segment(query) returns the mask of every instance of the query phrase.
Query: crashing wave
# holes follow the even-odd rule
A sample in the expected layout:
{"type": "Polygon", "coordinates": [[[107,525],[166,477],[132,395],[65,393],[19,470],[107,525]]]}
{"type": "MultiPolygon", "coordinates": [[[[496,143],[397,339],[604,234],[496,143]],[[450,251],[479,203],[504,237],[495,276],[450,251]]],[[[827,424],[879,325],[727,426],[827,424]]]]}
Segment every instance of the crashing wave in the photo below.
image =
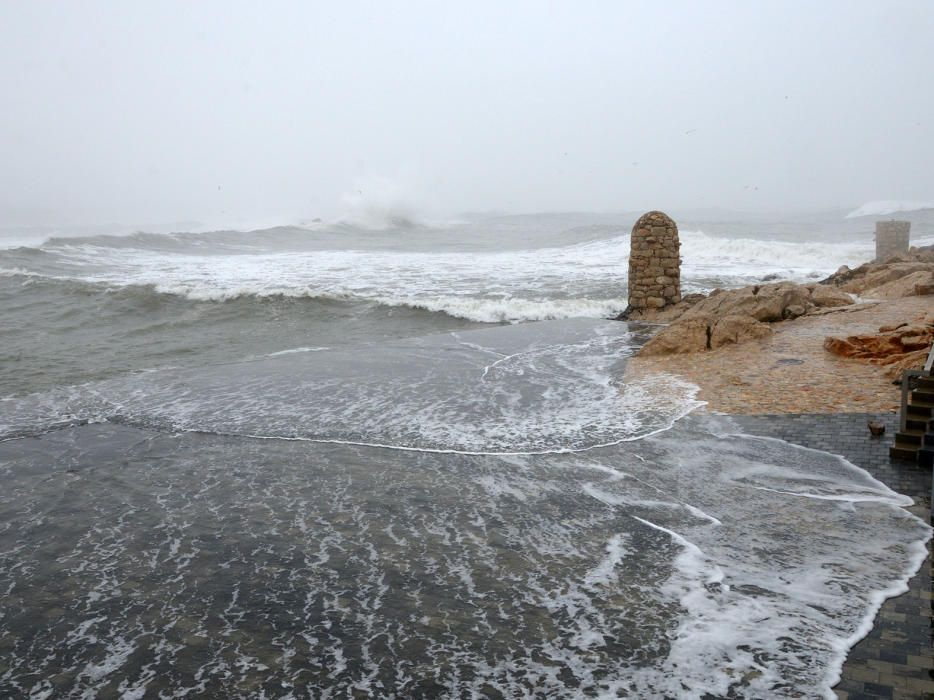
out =
{"type": "MultiPolygon", "coordinates": [[[[604,318],[615,316],[626,307],[629,234],[565,245],[511,250],[448,251],[348,249],[345,236],[334,235],[318,247],[309,246],[309,238],[323,233],[288,227],[246,234],[217,232],[210,234],[139,234],[122,238],[60,239],[43,246],[39,257],[35,249],[0,252],[0,266],[7,275],[31,275],[115,289],[137,287],[198,301],[227,301],[250,296],[258,298],[282,297],[345,301],[429,310],[476,322],[518,322],[581,317],[604,318]]],[[[682,272],[683,292],[755,283],[770,273],[792,280],[805,281],[829,274],[840,264],[856,265],[872,256],[871,243],[831,243],[778,241],[718,237],[695,231],[682,231],[682,272]]]]}
{"type": "Polygon", "coordinates": [[[848,213],[845,218],[849,219],[867,216],[881,216],[899,212],[908,212],[929,209],[934,209],[934,201],[923,202],[911,201],[887,200],[878,200],[876,201],[868,202],[848,213]]]}

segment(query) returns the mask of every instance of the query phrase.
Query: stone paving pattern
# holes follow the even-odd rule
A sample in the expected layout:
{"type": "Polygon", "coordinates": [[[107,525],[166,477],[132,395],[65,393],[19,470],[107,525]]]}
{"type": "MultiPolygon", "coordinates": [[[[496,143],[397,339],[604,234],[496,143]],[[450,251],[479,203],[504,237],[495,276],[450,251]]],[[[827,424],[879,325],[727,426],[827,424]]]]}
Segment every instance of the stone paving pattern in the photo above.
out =
{"type": "MultiPolygon", "coordinates": [[[[932,563],[930,553],[918,573],[911,579],[909,592],[885,602],[869,635],[851,650],[843,669],[841,681],[834,689],[838,697],[845,700],[857,700],[873,698],[912,699],[934,699],[934,655],[932,625],[932,563]]],[[[735,416],[735,420],[749,433],[780,438],[793,443],[842,455],[896,491],[912,497],[916,504],[909,510],[930,522],[931,496],[931,472],[910,463],[889,461],[888,452],[897,428],[896,415],[885,416],[886,432],[882,438],[871,438],[866,423],[871,418],[878,418],[877,414],[850,413],[846,414],[799,414],[735,416]]]]}

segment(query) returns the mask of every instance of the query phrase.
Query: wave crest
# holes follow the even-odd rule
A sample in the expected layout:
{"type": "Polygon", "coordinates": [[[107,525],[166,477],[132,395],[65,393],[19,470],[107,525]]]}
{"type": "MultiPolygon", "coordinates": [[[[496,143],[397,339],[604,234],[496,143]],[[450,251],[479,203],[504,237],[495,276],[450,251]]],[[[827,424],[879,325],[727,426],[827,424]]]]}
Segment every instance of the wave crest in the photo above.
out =
{"type": "Polygon", "coordinates": [[[915,201],[893,200],[877,200],[868,202],[848,213],[845,218],[849,219],[867,216],[880,216],[900,212],[907,212],[934,209],[934,201],[921,202],[915,201]]]}

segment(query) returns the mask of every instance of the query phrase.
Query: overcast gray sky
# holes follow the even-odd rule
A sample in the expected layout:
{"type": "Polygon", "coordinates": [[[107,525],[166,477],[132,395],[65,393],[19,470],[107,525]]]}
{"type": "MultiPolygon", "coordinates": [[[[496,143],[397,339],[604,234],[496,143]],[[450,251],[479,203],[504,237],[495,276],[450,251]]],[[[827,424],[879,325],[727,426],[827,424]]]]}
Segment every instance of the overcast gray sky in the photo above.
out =
{"type": "Polygon", "coordinates": [[[714,207],[779,210],[857,205],[872,199],[934,200],[934,1],[538,2],[58,2],[1,0],[0,9],[0,210],[4,224],[262,220],[268,222],[338,214],[352,197],[397,200],[429,212],[579,210],[714,207]]]}

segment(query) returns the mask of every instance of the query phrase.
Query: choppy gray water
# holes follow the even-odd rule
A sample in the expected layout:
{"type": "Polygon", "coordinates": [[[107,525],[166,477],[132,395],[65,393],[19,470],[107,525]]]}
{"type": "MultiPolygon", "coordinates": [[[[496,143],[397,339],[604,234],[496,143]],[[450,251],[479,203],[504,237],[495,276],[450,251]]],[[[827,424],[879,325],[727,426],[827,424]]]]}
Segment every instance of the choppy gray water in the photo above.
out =
{"type": "MultiPolygon", "coordinates": [[[[40,247],[0,250],[3,353],[0,378],[0,664],[0,695],[34,697],[827,697],[846,651],[864,632],[883,597],[896,593],[922,560],[930,528],[901,507],[910,502],[838,457],[738,433],[726,418],[697,415],[694,388],[672,377],[623,384],[624,363],[652,329],[602,320],[624,306],[626,226],[602,220],[542,217],[474,227],[470,240],[450,240],[465,229],[367,231],[284,229],[250,234],[146,235],[53,240],[40,247]]],[[[785,243],[686,232],[686,284],[695,288],[741,283],[770,273],[809,279],[866,252],[867,240],[785,243]]]]}

